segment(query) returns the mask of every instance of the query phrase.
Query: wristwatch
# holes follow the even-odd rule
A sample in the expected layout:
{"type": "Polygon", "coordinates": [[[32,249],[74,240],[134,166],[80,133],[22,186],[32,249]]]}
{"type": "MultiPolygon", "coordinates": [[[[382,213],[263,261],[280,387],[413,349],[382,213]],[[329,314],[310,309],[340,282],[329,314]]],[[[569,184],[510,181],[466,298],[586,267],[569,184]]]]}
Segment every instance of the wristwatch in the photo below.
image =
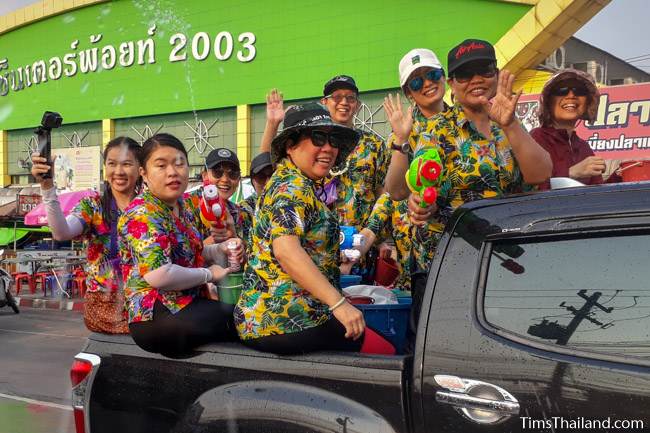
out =
{"type": "Polygon", "coordinates": [[[397,144],[393,142],[390,149],[398,151],[404,154],[407,154],[410,148],[409,142],[405,140],[405,142],[401,144],[397,144]]]}

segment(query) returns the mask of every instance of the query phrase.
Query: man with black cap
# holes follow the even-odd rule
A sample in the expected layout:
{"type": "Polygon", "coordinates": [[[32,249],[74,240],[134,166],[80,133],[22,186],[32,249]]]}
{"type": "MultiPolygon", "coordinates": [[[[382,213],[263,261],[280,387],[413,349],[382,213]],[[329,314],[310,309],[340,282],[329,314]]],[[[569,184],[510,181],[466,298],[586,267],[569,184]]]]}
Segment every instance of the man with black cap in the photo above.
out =
{"type": "MultiPolygon", "coordinates": [[[[225,229],[220,229],[213,226],[209,229],[209,233],[214,242],[221,242],[234,236],[242,238],[243,233],[241,233],[242,221],[239,207],[229,200],[238,188],[241,175],[240,164],[237,155],[232,151],[226,148],[218,148],[211,151],[206,158],[205,163],[205,168],[202,173],[204,185],[211,184],[216,186],[219,194],[226,202],[229,218],[225,229]]],[[[200,197],[202,190],[197,195],[200,197]]]]}
{"type": "MultiPolygon", "coordinates": [[[[436,204],[425,208],[419,206],[420,199],[417,194],[409,199],[409,211],[413,222],[431,233],[427,238],[435,242],[438,233],[456,208],[466,202],[522,191],[526,184],[539,184],[547,180],[551,174],[552,164],[548,154],[526,131],[519,123],[514,115],[517,102],[521,93],[512,94],[514,76],[508,70],[498,71],[494,47],[487,41],[471,39],[462,42],[448,52],[448,81],[454,97],[455,104],[432,119],[420,134],[414,152],[430,148],[438,149],[443,166],[442,175],[439,180],[438,197],[436,204]]],[[[414,278],[412,283],[413,299],[413,316],[416,322],[427,273],[435,248],[425,248],[429,253],[421,265],[423,278],[414,278]]],[[[386,185],[392,199],[400,200],[408,197],[403,166],[397,166],[401,173],[391,173],[391,178],[398,180],[386,185]]],[[[391,163],[391,171],[396,168],[391,163]]]]}
{"type": "MultiPolygon", "coordinates": [[[[359,231],[364,228],[375,203],[383,191],[383,184],[388,168],[390,157],[381,138],[372,132],[357,130],[360,136],[355,148],[343,163],[332,170],[329,182],[336,187],[336,197],[335,208],[341,225],[355,226],[359,231]]],[[[321,103],[326,106],[334,122],[354,129],[354,116],[360,108],[359,90],[353,78],[346,75],[337,75],[328,81],[324,87],[321,103]]]]}
{"type": "Polygon", "coordinates": [[[269,151],[258,154],[251,162],[250,169],[250,178],[255,191],[256,192],[238,203],[243,223],[242,230],[243,239],[248,250],[251,242],[250,233],[255,218],[256,203],[258,198],[262,193],[266,184],[272,175],[274,170],[269,151]]]}

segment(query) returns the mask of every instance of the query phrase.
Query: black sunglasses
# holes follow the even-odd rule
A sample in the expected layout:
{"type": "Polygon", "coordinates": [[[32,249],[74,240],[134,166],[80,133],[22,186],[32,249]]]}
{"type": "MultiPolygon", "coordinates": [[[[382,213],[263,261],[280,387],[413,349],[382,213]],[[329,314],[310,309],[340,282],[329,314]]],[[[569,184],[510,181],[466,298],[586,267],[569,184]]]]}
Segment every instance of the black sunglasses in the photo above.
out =
{"type": "Polygon", "coordinates": [[[486,64],[471,65],[465,68],[461,68],[453,72],[453,78],[458,82],[462,83],[470,81],[476,74],[484,78],[492,78],[497,74],[498,70],[494,63],[488,63],[486,64]]]}
{"type": "Polygon", "coordinates": [[[216,179],[220,179],[224,174],[231,180],[236,180],[240,179],[241,175],[241,171],[225,170],[222,168],[214,168],[210,170],[212,174],[216,179]]]}
{"type": "Polygon", "coordinates": [[[347,135],[340,132],[334,131],[310,130],[302,133],[302,135],[310,138],[314,146],[319,147],[323,147],[327,142],[334,148],[338,149],[343,147],[350,141],[347,135]]]}
{"type": "Polygon", "coordinates": [[[565,86],[559,87],[552,89],[550,93],[554,96],[567,96],[571,91],[574,96],[588,96],[588,89],[584,86],[579,85],[577,86],[565,86]]]}
{"type": "Polygon", "coordinates": [[[444,74],[444,71],[441,69],[431,69],[422,75],[413,78],[408,82],[408,86],[410,90],[415,92],[420,90],[423,87],[425,79],[434,82],[436,82],[440,80],[444,74]]]}

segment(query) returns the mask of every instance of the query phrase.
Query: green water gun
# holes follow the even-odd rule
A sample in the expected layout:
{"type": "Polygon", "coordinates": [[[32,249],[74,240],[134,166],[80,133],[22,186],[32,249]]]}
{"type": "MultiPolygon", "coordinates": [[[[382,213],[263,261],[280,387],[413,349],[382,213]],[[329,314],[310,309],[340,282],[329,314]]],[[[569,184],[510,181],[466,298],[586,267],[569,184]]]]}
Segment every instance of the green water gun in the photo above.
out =
{"type": "Polygon", "coordinates": [[[422,199],[420,204],[423,208],[435,203],[438,194],[435,187],[442,172],[442,164],[437,149],[428,149],[418,153],[413,160],[405,176],[408,187],[414,193],[419,194],[422,199]]]}

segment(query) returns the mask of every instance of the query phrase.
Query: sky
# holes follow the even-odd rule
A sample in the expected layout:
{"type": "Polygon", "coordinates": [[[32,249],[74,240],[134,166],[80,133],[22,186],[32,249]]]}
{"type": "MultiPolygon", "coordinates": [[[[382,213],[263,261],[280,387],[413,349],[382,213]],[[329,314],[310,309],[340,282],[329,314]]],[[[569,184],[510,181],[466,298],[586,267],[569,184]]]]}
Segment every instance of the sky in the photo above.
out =
{"type": "MultiPolygon", "coordinates": [[[[647,29],[650,0],[613,0],[605,7],[582,28],[577,32],[575,36],[624,60],[631,59],[632,64],[650,73],[650,34],[647,29]]],[[[18,8],[38,2],[34,0],[0,0],[0,15],[6,14],[18,8]]]]}

